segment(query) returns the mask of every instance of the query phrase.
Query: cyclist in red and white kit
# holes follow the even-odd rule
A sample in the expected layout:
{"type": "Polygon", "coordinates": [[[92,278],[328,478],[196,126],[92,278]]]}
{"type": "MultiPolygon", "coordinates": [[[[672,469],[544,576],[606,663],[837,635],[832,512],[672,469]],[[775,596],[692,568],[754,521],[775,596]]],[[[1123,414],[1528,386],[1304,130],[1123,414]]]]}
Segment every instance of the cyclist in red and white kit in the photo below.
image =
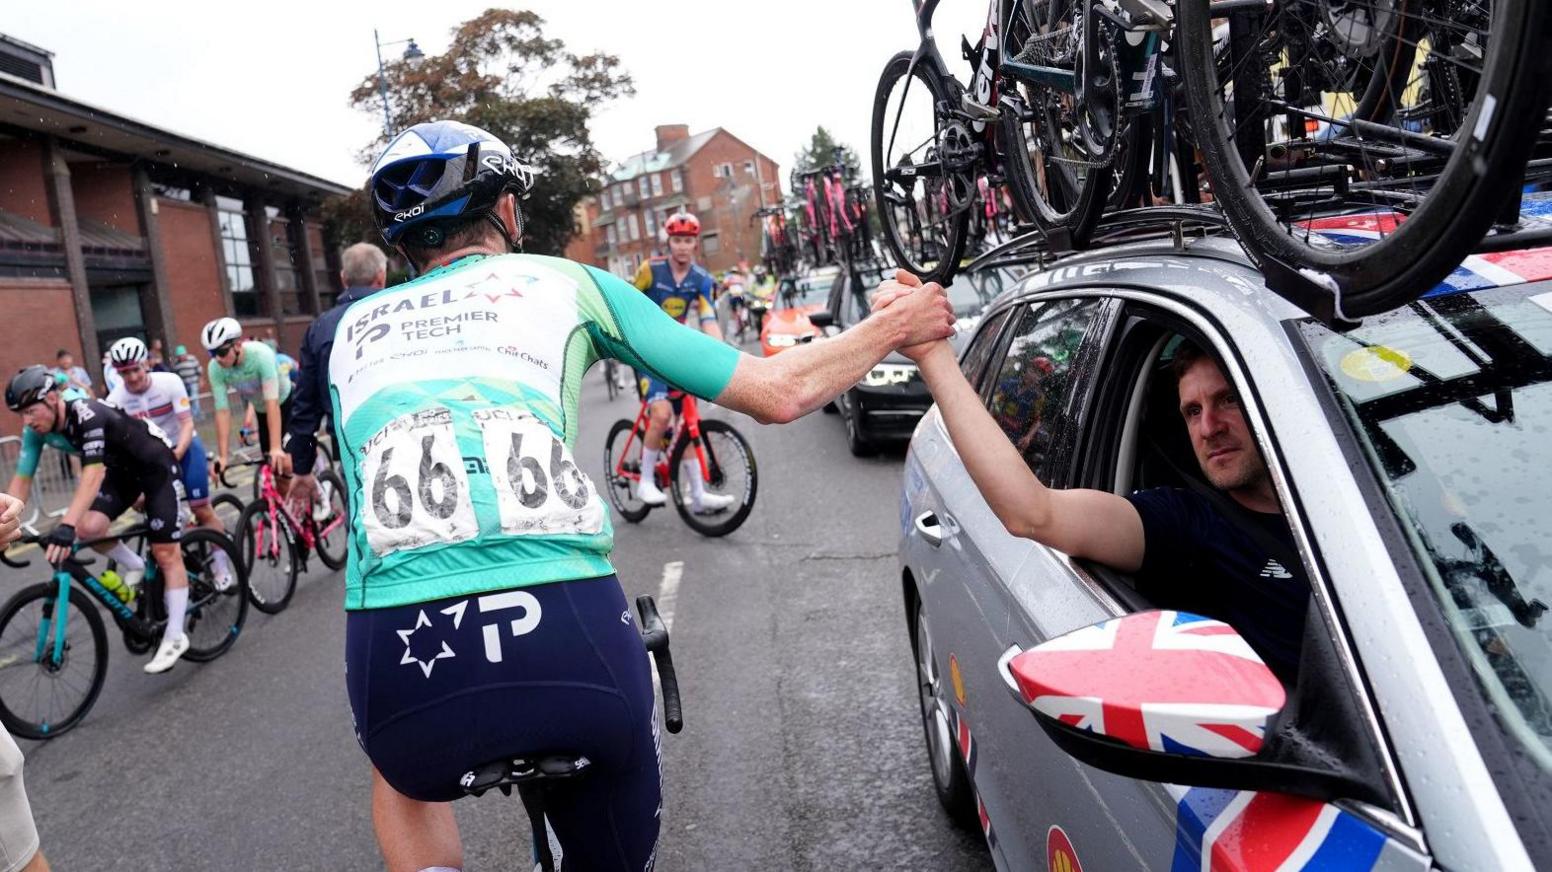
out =
{"type": "MultiPolygon", "coordinates": [[[[170,372],[152,372],[148,367],[149,350],[143,341],[133,336],[116,341],[109,349],[109,362],[123,381],[107,396],[107,402],[120,408],[136,418],[150,421],[168,435],[181,472],[181,478],[189,505],[199,526],[225,533],[224,526],[211,507],[210,480],[206,451],[195,429],[187,388],[180,376],[170,372]]],[[[215,550],[215,584],[220,591],[226,589],[235,579],[225,551],[215,550]]]]}

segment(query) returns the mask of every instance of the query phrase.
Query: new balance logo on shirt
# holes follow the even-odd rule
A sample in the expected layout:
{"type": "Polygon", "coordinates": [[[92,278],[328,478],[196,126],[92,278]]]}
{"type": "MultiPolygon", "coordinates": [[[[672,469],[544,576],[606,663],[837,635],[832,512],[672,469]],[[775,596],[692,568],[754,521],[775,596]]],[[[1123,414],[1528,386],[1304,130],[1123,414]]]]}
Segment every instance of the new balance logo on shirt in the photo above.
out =
{"type": "Polygon", "coordinates": [[[1290,579],[1294,577],[1288,570],[1275,559],[1268,559],[1266,564],[1259,573],[1260,577],[1265,578],[1290,579]]]}

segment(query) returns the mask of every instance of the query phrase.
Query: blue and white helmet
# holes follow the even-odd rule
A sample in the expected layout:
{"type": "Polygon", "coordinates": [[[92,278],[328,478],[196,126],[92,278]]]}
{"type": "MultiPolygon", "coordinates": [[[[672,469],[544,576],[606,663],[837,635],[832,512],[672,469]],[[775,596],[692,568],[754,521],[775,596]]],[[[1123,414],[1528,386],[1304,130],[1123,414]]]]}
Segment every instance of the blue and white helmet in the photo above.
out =
{"type": "MultiPolygon", "coordinates": [[[[510,190],[522,197],[531,189],[536,171],[515,158],[507,145],[483,129],[455,121],[434,121],[413,125],[394,138],[373,166],[369,189],[374,219],[386,243],[396,247],[411,231],[419,235],[414,240],[432,248],[441,245],[444,222],[491,213],[501,195],[510,190]]],[[[521,234],[521,212],[518,229],[521,234]]]]}

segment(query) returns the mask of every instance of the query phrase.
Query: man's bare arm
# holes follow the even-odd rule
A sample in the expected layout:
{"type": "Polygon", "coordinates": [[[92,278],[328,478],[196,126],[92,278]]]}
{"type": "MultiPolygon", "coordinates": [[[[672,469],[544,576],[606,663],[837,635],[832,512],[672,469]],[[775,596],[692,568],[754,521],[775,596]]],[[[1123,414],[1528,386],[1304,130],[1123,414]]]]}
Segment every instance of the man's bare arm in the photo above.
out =
{"type": "Polygon", "coordinates": [[[1110,492],[1088,489],[1050,489],[1031,471],[963,375],[948,343],[939,341],[929,348],[910,348],[907,353],[915,355],[962,462],[988,505],[1011,534],[1040,542],[1071,555],[1091,559],[1128,573],[1142,566],[1145,542],[1141,519],[1131,502],[1110,492]]]}
{"type": "Polygon", "coordinates": [[[782,423],[796,419],[824,405],[863,377],[891,351],[900,346],[945,338],[953,333],[953,313],[941,288],[935,287],[900,294],[888,309],[829,339],[797,346],[771,358],[741,356],[730,383],[714,400],[717,404],[743,412],[765,423],[782,423]]]}

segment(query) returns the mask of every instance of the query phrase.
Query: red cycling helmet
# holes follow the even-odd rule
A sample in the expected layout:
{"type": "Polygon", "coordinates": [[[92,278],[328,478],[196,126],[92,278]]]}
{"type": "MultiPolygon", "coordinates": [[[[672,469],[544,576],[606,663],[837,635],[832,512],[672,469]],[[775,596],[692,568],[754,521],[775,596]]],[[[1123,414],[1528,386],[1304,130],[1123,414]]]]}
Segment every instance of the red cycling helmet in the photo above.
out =
{"type": "Polygon", "coordinates": [[[667,218],[663,225],[666,236],[699,236],[701,231],[700,221],[693,214],[686,212],[678,212],[667,218]]]}

